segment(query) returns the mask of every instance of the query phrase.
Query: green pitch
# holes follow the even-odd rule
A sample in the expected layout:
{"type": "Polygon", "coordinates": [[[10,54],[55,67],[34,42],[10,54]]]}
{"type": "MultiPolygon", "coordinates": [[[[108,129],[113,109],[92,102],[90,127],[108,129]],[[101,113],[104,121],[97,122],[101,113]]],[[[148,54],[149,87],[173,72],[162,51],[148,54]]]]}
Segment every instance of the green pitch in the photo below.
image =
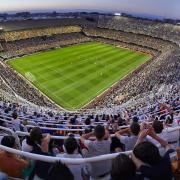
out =
{"type": "Polygon", "coordinates": [[[14,69],[20,73],[30,81],[40,90],[45,94],[52,100],[62,107],[68,110],[76,110],[82,107],[89,102],[99,95],[107,89],[116,82],[121,79],[146,61],[150,59],[150,56],[142,53],[129,50],[128,49],[120,48],[107,44],[96,42],[90,42],[83,44],[75,45],[67,47],[31,55],[16,59],[8,61],[8,62],[14,69]]]}

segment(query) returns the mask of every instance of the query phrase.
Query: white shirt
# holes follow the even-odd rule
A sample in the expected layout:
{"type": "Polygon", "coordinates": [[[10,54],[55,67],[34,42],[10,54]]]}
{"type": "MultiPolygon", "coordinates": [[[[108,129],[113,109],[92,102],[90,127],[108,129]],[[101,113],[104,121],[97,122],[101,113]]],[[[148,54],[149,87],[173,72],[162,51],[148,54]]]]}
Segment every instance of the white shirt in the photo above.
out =
{"type": "MultiPolygon", "coordinates": [[[[163,139],[167,141],[168,139],[168,135],[167,130],[163,130],[162,133],[156,135],[163,139]]],[[[153,137],[147,136],[147,140],[150,141],[156,145],[160,145],[159,142],[152,138],[153,137]]]]}
{"type": "Polygon", "coordinates": [[[33,149],[33,147],[27,144],[27,142],[25,138],[22,142],[22,151],[29,152],[31,152],[33,149]]]}
{"type": "MultiPolygon", "coordinates": [[[[168,132],[167,135],[167,140],[171,145],[173,149],[176,149],[178,147],[180,134],[179,130],[175,130],[177,131],[168,132]]],[[[168,127],[167,131],[168,130],[169,131],[173,129],[173,127],[168,127]]]]}
{"type": "Polygon", "coordinates": [[[13,120],[15,119],[12,120],[13,129],[16,131],[20,131],[20,129],[21,121],[18,119],[13,120]]]}
{"type": "MultiPolygon", "coordinates": [[[[99,141],[95,140],[95,141],[86,140],[85,139],[84,144],[88,149],[87,154],[84,154],[85,157],[93,157],[106,154],[110,154],[110,148],[111,140],[107,140],[99,141]]],[[[102,161],[101,161],[90,163],[86,166],[86,168],[91,177],[96,178],[101,175],[106,174],[104,173],[109,173],[111,170],[111,160],[104,160],[102,161]]]]}
{"type": "Polygon", "coordinates": [[[138,136],[132,135],[130,136],[120,136],[120,138],[119,138],[122,144],[123,143],[125,145],[125,149],[126,151],[133,150],[138,138],[138,136]]]}
{"type": "MultiPolygon", "coordinates": [[[[165,140],[170,144],[172,149],[176,149],[178,147],[179,139],[180,135],[179,130],[171,132],[167,132],[172,129],[174,128],[169,127],[167,130],[167,128],[163,130],[164,131],[160,134],[158,134],[158,136],[165,140]]],[[[160,143],[148,136],[147,139],[147,140],[151,142],[157,146],[161,146],[160,143]]],[[[164,155],[165,151],[166,152],[164,148],[162,147],[160,147],[159,150],[160,150],[160,154],[163,155],[164,155]]]]}

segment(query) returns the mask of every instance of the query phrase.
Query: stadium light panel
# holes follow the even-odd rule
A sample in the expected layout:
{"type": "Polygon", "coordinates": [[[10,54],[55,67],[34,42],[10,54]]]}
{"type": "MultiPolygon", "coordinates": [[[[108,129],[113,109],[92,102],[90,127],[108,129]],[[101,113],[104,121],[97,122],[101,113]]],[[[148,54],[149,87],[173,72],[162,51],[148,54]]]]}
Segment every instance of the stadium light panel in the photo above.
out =
{"type": "Polygon", "coordinates": [[[116,13],[113,15],[117,16],[121,16],[121,13],[116,13]]]}

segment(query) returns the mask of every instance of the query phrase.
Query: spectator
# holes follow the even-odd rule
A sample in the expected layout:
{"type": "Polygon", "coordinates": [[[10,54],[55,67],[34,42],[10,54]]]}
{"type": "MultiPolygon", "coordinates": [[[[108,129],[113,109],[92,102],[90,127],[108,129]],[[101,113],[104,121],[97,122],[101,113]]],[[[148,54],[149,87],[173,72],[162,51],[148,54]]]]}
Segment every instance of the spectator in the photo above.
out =
{"type": "Polygon", "coordinates": [[[137,180],[141,178],[136,175],[136,167],[134,163],[128,156],[124,154],[121,154],[119,155],[113,160],[112,165],[111,176],[112,180],[137,180]]]}
{"type": "Polygon", "coordinates": [[[137,122],[133,122],[130,126],[130,128],[128,128],[121,130],[117,132],[116,131],[116,136],[120,141],[122,143],[125,145],[125,150],[128,151],[133,149],[135,144],[136,144],[137,138],[138,140],[138,135],[140,131],[140,126],[137,122]]]}
{"type": "MultiPolygon", "coordinates": [[[[64,152],[66,153],[62,154],[58,154],[57,156],[63,158],[73,158],[71,159],[78,158],[82,158],[82,155],[78,153],[78,144],[75,138],[71,137],[70,137],[66,139],[64,143],[64,152]]],[[[68,165],[68,167],[71,171],[74,176],[74,180],[80,180],[84,179],[82,177],[83,164],[79,164],[81,165],[68,165]]]]}
{"type": "MultiPolygon", "coordinates": [[[[87,154],[85,154],[85,157],[92,157],[105,154],[109,154],[110,152],[110,146],[111,142],[108,130],[106,130],[103,126],[99,125],[97,127],[96,125],[94,132],[82,135],[81,138],[82,143],[88,148],[87,154]],[[95,135],[96,140],[94,141],[87,140],[94,135],[95,135]]],[[[110,176],[111,162],[110,160],[105,160],[107,161],[103,161],[91,163],[86,167],[85,172],[86,174],[90,175],[91,179],[92,180],[109,180],[110,176]]]]}
{"type": "Polygon", "coordinates": [[[136,166],[136,167],[140,172],[144,178],[148,178],[152,180],[156,180],[160,179],[167,180],[172,180],[173,176],[171,167],[171,163],[169,155],[169,154],[174,151],[170,149],[169,148],[168,142],[157,136],[152,127],[147,128],[149,129],[142,129],[138,138],[137,144],[134,149],[133,151],[132,158],[136,166]],[[144,138],[148,135],[147,134],[149,135],[160,143],[167,151],[163,157],[161,156],[158,148],[152,143],[147,141],[143,142],[144,138]]]}
{"type": "MultiPolygon", "coordinates": [[[[49,149],[50,135],[43,135],[40,128],[36,127],[38,128],[33,128],[30,133],[30,143],[32,147],[32,151],[30,152],[37,154],[43,155],[50,156],[49,149]]],[[[44,162],[38,161],[35,162],[35,167],[33,173],[34,178],[39,178],[43,179],[47,177],[48,175],[48,171],[52,164],[44,162]]]]}
{"type": "MultiPolygon", "coordinates": [[[[164,130],[163,123],[163,122],[155,120],[152,125],[153,128],[155,133],[160,137],[165,140],[167,141],[168,139],[168,134],[166,130],[164,130]]],[[[147,140],[150,142],[151,142],[157,146],[160,146],[160,143],[150,136],[147,136],[147,140]]],[[[160,154],[162,155],[166,152],[164,148],[162,147],[158,150],[160,150],[160,154]]]]}
{"type": "MultiPolygon", "coordinates": [[[[28,167],[29,164],[28,161],[22,159],[11,153],[5,151],[1,151],[3,152],[0,152],[0,167],[1,171],[5,173],[9,176],[15,178],[22,178],[23,176],[23,170],[28,167]]],[[[15,138],[12,136],[4,136],[1,142],[1,145],[11,148],[15,148],[16,147],[15,142],[15,138]]]]}
{"type": "Polygon", "coordinates": [[[18,118],[18,114],[15,112],[13,112],[12,115],[13,120],[12,121],[14,131],[20,131],[21,122],[18,118]]]}

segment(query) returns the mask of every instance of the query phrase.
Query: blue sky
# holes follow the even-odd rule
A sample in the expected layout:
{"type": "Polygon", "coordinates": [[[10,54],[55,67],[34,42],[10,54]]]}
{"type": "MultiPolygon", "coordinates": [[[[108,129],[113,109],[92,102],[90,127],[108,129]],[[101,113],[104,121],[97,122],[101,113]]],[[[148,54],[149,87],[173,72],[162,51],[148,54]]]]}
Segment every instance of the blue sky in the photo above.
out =
{"type": "Polygon", "coordinates": [[[0,12],[20,10],[22,11],[25,10],[34,10],[39,9],[37,10],[56,9],[89,9],[94,10],[92,9],[99,10],[111,10],[127,12],[132,13],[146,14],[149,15],[162,16],[168,18],[176,18],[180,19],[180,0],[0,0],[0,12]]]}

